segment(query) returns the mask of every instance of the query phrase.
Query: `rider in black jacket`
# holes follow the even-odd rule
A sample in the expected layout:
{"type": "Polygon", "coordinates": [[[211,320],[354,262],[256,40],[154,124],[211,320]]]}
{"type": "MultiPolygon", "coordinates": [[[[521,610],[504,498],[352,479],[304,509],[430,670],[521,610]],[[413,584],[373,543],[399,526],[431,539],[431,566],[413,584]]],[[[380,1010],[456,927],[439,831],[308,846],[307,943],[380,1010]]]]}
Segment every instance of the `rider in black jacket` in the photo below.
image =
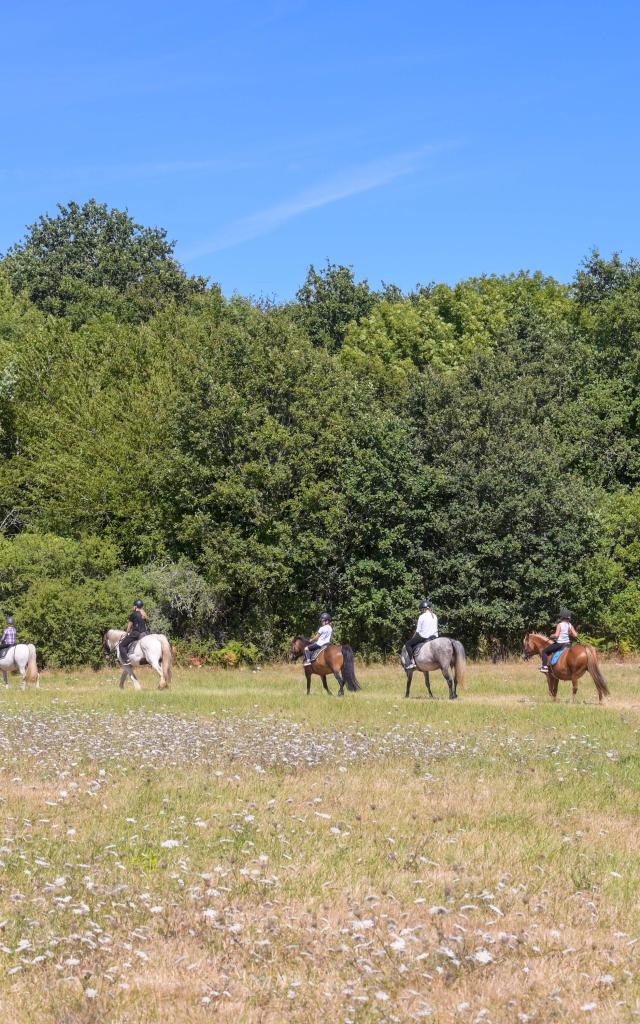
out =
{"type": "Polygon", "coordinates": [[[142,600],[138,599],[134,602],[132,610],[129,616],[126,635],[122,639],[119,646],[121,658],[124,664],[128,662],[129,652],[130,648],[142,637],[150,632],[148,616],[144,610],[144,604],[142,600]]]}

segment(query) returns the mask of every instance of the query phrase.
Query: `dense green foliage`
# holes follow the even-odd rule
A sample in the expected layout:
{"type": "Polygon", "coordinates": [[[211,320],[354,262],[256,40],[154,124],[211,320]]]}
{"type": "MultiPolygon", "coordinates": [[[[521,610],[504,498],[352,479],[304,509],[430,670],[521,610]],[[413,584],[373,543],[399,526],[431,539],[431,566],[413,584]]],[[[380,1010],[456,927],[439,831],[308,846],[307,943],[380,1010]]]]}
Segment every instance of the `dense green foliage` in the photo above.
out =
{"type": "Polygon", "coordinates": [[[122,624],[134,596],[148,600],[154,626],[206,658],[232,641],[255,645],[268,656],[281,654],[294,633],[311,630],[324,606],[334,613],[338,635],[366,654],[392,653],[412,626],[418,598],[426,592],[434,598],[446,628],[478,652],[515,650],[526,628],[549,628],[560,602],[572,606],[584,631],[625,648],[640,647],[640,452],[638,426],[640,371],[640,267],[593,253],[569,287],[536,273],[425,287],[405,296],[391,285],[374,292],[347,267],[312,268],[295,301],[282,306],[224,298],[218,289],[188,277],[174,260],[164,232],[135,225],[128,215],[90,202],[41,219],[0,264],[0,608],[17,612],[21,635],[34,639],[50,663],[97,662],[102,629],[122,624]]]}

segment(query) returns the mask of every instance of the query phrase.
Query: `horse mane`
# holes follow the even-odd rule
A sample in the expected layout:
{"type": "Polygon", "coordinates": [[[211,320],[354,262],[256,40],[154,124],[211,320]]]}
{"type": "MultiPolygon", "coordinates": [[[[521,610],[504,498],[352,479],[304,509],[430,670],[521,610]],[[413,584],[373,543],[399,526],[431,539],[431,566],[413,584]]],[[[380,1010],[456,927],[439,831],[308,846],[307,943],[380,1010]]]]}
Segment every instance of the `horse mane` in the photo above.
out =
{"type": "Polygon", "coordinates": [[[309,644],[310,640],[310,638],[303,636],[305,635],[300,634],[295,637],[295,640],[300,641],[302,641],[305,645],[309,644]]]}
{"type": "Polygon", "coordinates": [[[529,638],[535,638],[544,641],[547,645],[553,643],[550,637],[540,633],[532,632],[528,634],[529,638]]]}

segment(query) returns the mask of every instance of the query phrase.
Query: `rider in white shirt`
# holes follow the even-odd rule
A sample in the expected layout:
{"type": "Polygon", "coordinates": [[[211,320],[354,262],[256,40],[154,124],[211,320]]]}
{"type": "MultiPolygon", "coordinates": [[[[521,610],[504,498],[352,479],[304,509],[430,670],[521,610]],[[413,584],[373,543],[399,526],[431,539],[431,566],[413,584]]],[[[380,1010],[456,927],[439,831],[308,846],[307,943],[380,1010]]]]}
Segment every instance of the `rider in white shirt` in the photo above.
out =
{"type": "Polygon", "coordinates": [[[311,638],[311,642],[305,647],[304,656],[304,662],[308,664],[310,660],[310,654],[316,650],[331,643],[332,639],[333,629],[330,615],[325,611],[320,617],[320,626],[316,634],[311,638]]]}
{"type": "Polygon", "coordinates": [[[423,600],[420,605],[420,613],[415,632],[405,645],[412,661],[414,656],[414,650],[420,644],[438,637],[438,619],[432,609],[432,603],[428,600],[423,600]]]}
{"type": "Polygon", "coordinates": [[[552,635],[552,643],[544,648],[542,652],[542,664],[540,671],[544,673],[549,673],[548,663],[548,658],[555,652],[563,650],[571,645],[572,641],[577,639],[578,634],[571,622],[572,614],[567,608],[560,609],[560,621],[558,622],[552,635]]]}

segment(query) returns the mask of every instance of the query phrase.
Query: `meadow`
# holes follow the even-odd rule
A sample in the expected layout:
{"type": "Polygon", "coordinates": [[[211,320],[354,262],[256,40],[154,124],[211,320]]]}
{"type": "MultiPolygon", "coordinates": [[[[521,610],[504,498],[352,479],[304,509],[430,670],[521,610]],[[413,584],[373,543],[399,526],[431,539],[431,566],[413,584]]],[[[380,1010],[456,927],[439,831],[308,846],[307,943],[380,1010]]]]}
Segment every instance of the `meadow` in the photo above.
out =
{"type": "Polygon", "coordinates": [[[640,1019],[638,806],[640,787],[640,667],[630,663],[604,665],[613,696],[600,708],[590,679],[582,679],[575,706],[564,683],[559,704],[551,704],[537,666],[516,663],[470,665],[466,691],[449,703],[441,676],[432,677],[438,700],[428,701],[418,676],[411,700],[403,700],[404,678],[395,666],[359,666],[363,691],[340,700],[322,695],[317,678],[307,699],[299,666],[273,666],[260,671],[177,670],[171,691],[159,692],[147,671],[142,693],[117,690],[115,670],[43,673],[41,691],[0,690],[0,1013],[6,1024],[188,1022],[407,1022],[619,1022],[640,1019]]]}

